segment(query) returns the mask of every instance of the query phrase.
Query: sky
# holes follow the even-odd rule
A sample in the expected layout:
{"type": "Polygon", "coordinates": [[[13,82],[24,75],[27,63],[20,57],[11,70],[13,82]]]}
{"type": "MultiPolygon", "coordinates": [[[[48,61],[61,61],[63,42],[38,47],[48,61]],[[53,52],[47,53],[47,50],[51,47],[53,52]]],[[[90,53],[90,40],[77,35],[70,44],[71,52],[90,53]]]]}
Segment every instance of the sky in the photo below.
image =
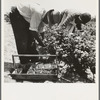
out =
{"type": "Polygon", "coordinates": [[[98,0],[2,0],[3,2],[2,6],[3,4],[3,10],[4,12],[8,12],[9,11],[11,6],[16,5],[20,2],[28,2],[26,1],[31,2],[36,2],[40,4],[45,8],[48,10],[48,9],[53,8],[58,10],[61,11],[65,9],[70,9],[80,12],[89,12],[91,15],[96,16],[98,7],[98,0]]]}

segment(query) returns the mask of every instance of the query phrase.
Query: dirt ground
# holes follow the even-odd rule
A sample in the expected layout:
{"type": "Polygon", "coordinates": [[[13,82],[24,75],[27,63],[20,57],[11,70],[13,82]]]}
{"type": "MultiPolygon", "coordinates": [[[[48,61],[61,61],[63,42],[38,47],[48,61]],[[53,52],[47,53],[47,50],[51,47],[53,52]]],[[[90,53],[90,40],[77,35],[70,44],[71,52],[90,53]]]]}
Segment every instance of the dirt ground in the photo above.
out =
{"type": "Polygon", "coordinates": [[[9,69],[13,67],[12,56],[12,55],[17,54],[17,51],[14,37],[11,25],[6,22],[4,22],[4,35],[3,39],[4,45],[4,60],[3,58],[4,64],[4,82],[8,82],[6,83],[12,82],[16,82],[16,81],[11,79],[11,77],[7,74],[11,73],[9,71],[9,69]]]}
{"type": "Polygon", "coordinates": [[[11,26],[11,25],[6,22],[4,22],[4,62],[11,62],[12,64],[12,56],[13,54],[17,54],[16,46],[14,37],[13,32],[11,26]]]}

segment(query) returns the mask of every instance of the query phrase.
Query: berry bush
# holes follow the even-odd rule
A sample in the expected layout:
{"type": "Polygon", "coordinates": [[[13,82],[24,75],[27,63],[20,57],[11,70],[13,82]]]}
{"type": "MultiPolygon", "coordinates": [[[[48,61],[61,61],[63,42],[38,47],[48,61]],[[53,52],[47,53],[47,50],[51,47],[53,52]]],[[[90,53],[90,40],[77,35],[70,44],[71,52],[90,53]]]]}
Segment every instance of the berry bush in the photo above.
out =
{"type": "Polygon", "coordinates": [[[58,57],[59,67],[61,67],[63,68],[61,69],[66,71],[61,71],[61,75],[65,77],[65,79],[68,75],[68,73],[73,74],[71,73],[77,74],[81,77],[84,78],[90,82],[94,82],[95,79],[94,76],[96,72],[95,73],[96,61],[96,47],[95,49],[96,41],[96,29],[95,18],[93,18],[90,22],[85,25],[82,25],[82,30],[84,31],[75,30],[75,33],[68,33],[66,29],[60,29],[59,31],[55,31],[56,26],[54,26],[53,25],[52,30],[48,28],[46,29],[44,41],[43,41],[44,43],[47,47],[46,52],[49,54],[56,54],[58,57]],[[65,65],[67,65],[66,67],[64,70],[65,65]],[[64,62],[63,63],[63,64],[60,63],[64,62]]]}

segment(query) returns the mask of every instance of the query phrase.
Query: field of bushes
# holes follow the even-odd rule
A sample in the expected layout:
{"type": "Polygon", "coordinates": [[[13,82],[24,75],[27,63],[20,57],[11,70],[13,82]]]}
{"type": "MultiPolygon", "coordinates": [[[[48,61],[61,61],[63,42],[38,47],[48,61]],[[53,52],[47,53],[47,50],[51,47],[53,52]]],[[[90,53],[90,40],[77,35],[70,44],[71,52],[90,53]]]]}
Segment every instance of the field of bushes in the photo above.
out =
{"type": "MultiPolygon", "coordinates": [[[[59,69],[59,73],[58,77],[61,78],[63,78],[64,79],[59,81],[64,82],[67,80],[69,80],[70,83],[79,82],[89,83],[93,83],[95,82],[96,68],[96,18],[92,18],[92,20],[85,25],[82,25],[82,30],[84,31],[80,31],[76,29],[75,28],[75,33],[68,33],[66,29],[64,28],[57,31],[55,30],[56,26],[56,25],[51,28],[53,29],[48,29],[50,28],[46,27],[46,31],[44,35],[44,39],[43,41],[46,46],[46,48],[39,47],[37,43],[37,49],[40,54],[56,54],[57,56],[58,63],[59,69]]],[[[10,21],[9,20],[7,16],[5,16],[5,24],[7,26],[3,28],[5,28],[4,35],[5,33],[4,41],[5,39],[4,48],[5,65],[7,66],[4,66],[6,70],[9,64],[6,64],[7,61],[8,63],[10,59],[11,62],[11,55],[15,53],[15,54],[17,53],[14,39],[11,27],[9,23],[6,23],[10,21]]]]}

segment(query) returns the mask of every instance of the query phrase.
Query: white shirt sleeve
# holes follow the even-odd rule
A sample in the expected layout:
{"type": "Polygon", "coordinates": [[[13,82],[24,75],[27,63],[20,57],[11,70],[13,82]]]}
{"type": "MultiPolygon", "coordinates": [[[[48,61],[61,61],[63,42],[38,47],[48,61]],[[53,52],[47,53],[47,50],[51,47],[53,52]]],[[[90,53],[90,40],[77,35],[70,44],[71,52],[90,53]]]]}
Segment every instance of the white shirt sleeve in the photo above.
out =
{"type": "Polygon", "coordinates": [[[35,11],[34,11],[31,16],[30,25],[29,29],[33,31],[37,31],[38,33],[38,28],[41,22],[41,21],[42,16],[41,13],[39,13],[35,11]]]}

